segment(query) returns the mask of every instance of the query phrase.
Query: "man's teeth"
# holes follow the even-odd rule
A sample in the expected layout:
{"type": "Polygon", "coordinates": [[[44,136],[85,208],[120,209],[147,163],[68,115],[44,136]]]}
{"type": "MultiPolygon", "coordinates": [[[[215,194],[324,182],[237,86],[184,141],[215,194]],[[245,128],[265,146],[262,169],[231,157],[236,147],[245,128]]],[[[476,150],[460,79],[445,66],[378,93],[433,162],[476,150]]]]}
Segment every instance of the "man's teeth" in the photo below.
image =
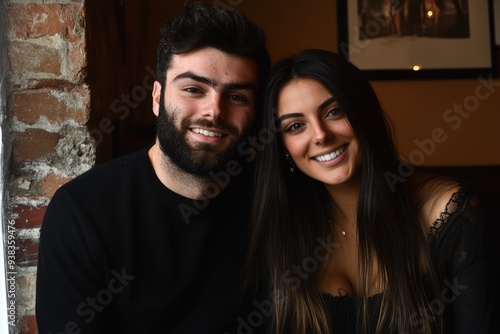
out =
{"type": "Polygon", "coordinates": [[[332,160],[339,156],[340,154],[344,152],[345,148],[343,147],[331,153],[321,156],[315,157],[315,160],[323,162],[332,160]]]}
{"type": "Polygon", "coordinates": [[[218,133],[209,131],[202,129],[201,129],[196,128],[192,129],[192,132],[204,135],[204,136],[213,137],[222,137],[223,135],[222,133],[218,133]]]}

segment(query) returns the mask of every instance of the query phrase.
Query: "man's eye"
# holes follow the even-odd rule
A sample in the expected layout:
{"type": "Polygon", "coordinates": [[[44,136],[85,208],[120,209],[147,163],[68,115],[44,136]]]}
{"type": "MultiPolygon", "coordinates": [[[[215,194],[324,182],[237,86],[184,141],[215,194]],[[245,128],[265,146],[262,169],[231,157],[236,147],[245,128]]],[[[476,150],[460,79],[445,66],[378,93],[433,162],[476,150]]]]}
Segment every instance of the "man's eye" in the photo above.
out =
{"type": "Polygon", "coordinates": [[[234,101],[237,102],[247,102],[248,100],[245,96],[237,95],[231,95],[230,94],[229,99],[234,101]]]}
{"type": "Polygon", "coordinates": [[[194,87],[187,87],[189,88],[185,88],[184,90],[189,93],[194,94],[200,94],[203,92],[199,89],[194,87]]]}

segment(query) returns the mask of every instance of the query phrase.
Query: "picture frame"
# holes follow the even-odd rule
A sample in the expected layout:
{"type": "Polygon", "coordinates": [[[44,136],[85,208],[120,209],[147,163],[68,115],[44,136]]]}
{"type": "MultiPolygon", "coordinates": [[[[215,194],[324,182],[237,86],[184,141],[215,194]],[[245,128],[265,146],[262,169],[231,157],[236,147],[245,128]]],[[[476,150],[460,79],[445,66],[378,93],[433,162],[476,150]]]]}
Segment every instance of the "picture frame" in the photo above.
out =
{"type": "Polygon", "coordinates": [[[474,78],[491,75],[495,72],[493,8],[490,0],[337,0],[338,34],[338,52],[342,54],[351,62],[366,74],[368,79],[373,80],[474,78]]]}
{"type": "Polygon", "coordinates": [[[500,46],[500,0],[493,0],[493,18],[494,26],[495,44],[497,47],[500,46]]]}

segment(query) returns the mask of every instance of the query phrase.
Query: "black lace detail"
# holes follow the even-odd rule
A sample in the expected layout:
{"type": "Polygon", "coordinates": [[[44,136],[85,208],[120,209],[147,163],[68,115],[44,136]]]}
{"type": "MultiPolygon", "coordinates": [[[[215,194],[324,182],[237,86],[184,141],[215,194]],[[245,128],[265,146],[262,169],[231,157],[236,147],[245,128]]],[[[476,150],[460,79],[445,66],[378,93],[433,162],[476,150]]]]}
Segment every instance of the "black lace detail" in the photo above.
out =
{"type": "Polygon", "coordinates": [[[459,211],[456,209],[462,208],[464,202],[467,197],[467,193],[462,186],[458,191],[454,192],[450,199],[446,205],[445,210],[441,213],[439,218],[433,223],[428,234],[429,240],[437,239],[441,233],[445,228],[447,223],[451,221],[451,218],[459,211]]]}

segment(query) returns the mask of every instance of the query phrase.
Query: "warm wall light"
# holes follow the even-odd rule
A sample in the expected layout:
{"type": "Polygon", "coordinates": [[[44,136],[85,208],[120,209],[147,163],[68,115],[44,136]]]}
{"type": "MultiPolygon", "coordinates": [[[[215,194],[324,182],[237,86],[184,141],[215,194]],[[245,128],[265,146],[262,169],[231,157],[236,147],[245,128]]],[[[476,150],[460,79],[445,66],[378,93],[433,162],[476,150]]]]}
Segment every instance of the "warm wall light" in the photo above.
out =
{"type": "Polygon", "coordinates": [[[427,14],[428,18],[432,18],[433,16],[433,12],[432,11],[428,11],[427,14]]]}
{"type": "Polygon", "coordinates": [[[415,71],[418,71],[422,68],[418,65],[414,65],[412,69],[415,71]]]}

